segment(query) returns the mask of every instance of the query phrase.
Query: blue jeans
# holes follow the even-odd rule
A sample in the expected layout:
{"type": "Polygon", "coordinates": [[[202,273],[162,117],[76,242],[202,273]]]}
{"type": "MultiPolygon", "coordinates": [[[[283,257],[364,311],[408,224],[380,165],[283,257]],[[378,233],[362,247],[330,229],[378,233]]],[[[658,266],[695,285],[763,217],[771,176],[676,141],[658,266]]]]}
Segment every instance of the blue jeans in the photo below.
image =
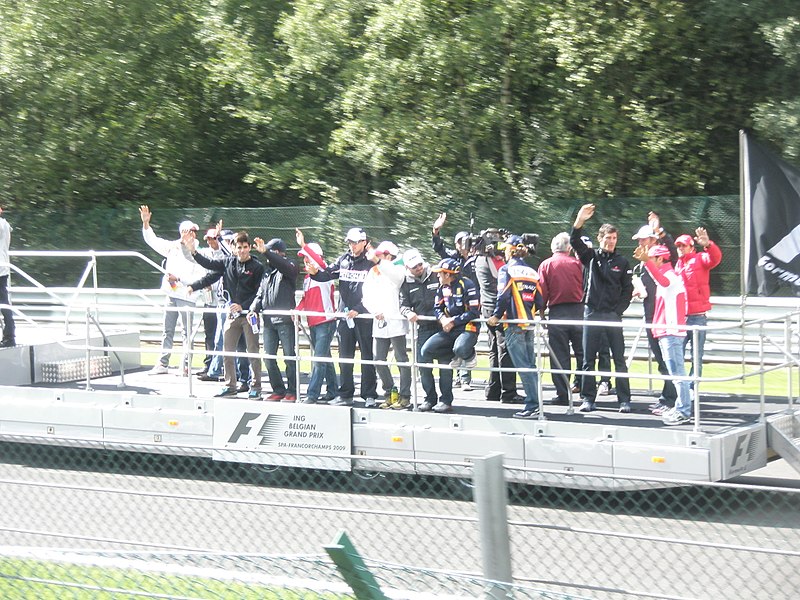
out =
{"type": "MultiPolygon", "coordinates": [[[[167,310],[164,315],[162,341],[161,348],[161,355],[159,359],[160,364],[166,367],[169,365],[171,353],[173,346],[176,327],[179,316],[182,322],[184,339],[188,345],[192,329],[193,313],[189,310],[174,310],[175,308],[180,309],[187,309],[194,308],[196,305],[194,301],[185,300],[168,296],[166,304],[167,308],[172,310],[167,310]]],[[[180,365],[185,368],[187,365],[187,356],[184,354],[180,365]]]]}
{"type": "Polygon", "coordinates": [[[453,377],[453,371],[449,366],[443,367],[441,363],[448,363],[456,356],[462,359],[471,358],[474,352],[474,348],[477,341],[477,333],[465,331],[461,329],[448,332],[440,331],[431,336],[423,345],[421,351],[422,362],[433,363],[435,358],[440,362],[439,377],[441,402],[451,405],[453,401],[452,385],[453,377]]]}
{"type": "Polygon", "coordinates": [[[675,409],[685,416],[691,416],[692,410],[692,402],[689,381],[685,379],[684,348],[684,336],[679,336],[668,335],[658,338],[659,345],[661,349],[661,353],[670,375],[676,378],[673,382],[677,391],[677,397],[675,403],[675,409]]]}
{"type": "Polygon", "coordinates": [[[284,362],[286,377],[286,384],[285,384],[276,358],[265,358],[265,363],[269,380],[273,393],[284,394],[288,393],[296,396],[296,376],[295,361],[287,359],[296,357],[294,323],[290,321],[273,322],[270,316],[266,316],[263,320],[263,329],[264,351],[266,355],[277,355],[279,344],[283,348],[284,362]]]}
{"type": "MultiPolygon", "coordinates": [[[[418,367],[421,382],[425,395],[425,401],[433,405],[437,404],[437,395],[432,368],[418,367]]],[[[417,332],[417,354],[416,358],[417,362],[424,362],[422,355],[422,349],[427,341],[436,333],[436,329],[423,329],[419,328],[417,332]]],[[[452,393],[452,373],[450,383],[452,393]]]]}
{"type": "MultiPolygon", "coordinates": [[[[318,400],[320,396],[323,382],[326,382],[328,396],[332,398],[336,396],[338,388],[337,376],[332,362],[312,362],[312,367],[310,379],[307,390],[307,397],[312,400],[318,400]]],[[[309,328],[310,339],[312,347],[313,356],[331,358],[331,344],[336,328],[336,320],[331,320],[309,328]]]]}
{"type": "MultiPolygon", "coordinates": [[[[702,371],[705,341],[707,332],[704,330],[697,330],[697,353],[699,365],[697,376],[702,377],[702,371]]],[[[690,377],[694,376],[695,350],[693,343],[694,331],[688,331],[683,343],[684,356],[687,345],[692,345],[691,355],[691,365],[689,373],[690,377]]],[[[687,315],[686,321],[686,325],[707,326],[707,316],[704,314],[698,314],[694,315],[687,315]]],[[[693,389],[693,381],[689,385],[693,389]]]]}
{"type": "MultiPolygon", "coordinates": [[[[532,326],[524,329],[520,328],[518,324],[509,324],[505,331],[505,342],[507,350],[515,367],[519,369],[536,368],[535,339],[535,331],[532,326]]],[[[526,399],[524,410],[533,412],[539,408],[538,391],[538,373],[531,371],[517,373],[525,391],[526,399]]]]}

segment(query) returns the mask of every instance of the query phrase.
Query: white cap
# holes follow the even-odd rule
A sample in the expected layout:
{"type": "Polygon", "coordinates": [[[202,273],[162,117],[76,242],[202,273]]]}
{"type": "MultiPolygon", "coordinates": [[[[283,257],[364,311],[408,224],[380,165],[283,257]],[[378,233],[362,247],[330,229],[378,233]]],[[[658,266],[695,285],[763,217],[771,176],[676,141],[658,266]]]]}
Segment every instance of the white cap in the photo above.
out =
{"type": "MultiPolygon", "coordinates": [[[[323,250],[317,243],[311,242],[306,244],[306,245],[312,252],[316,253],[319,257],[323,257],[323,250]]],[[[301,248],[298,252],[298,256],[303,256],[308,258],[313,262],[314,260],[304,248],[301,248]]]]}
{"type": "Polygon", "coordinates": [[[192,230],[199,231],[199,226],[195,223],[189,220],[186,220],[181,222],[178,228],[180,234],[181,233],[192,230]]]}
{"type": "Polygon", "coordinates": [[[657,237],[654,231],[650,225],[643,225],[638,231],[632,238],[632,240],[646,239],[649,238],[655,238],[657,237]]]}
{"type": "Polygon", "coordinates": [[[399,253],[399,249],[393,242],[389,241],[382,241],[375,250],[375,254],[389,254],[394,257],[397,257],[399,253]]]}
{"type": "Polygon", "coordinates": [[[403,254],[403,261],[406,267],[410,269],[418,266],[424,263],[424,260],[419,251],[415,248],[411,248],[403,254]]]}
{"type": "Polygon", "coordinates": [[[347,233],[345,240],[349,242],[358,242],[367,240],[366,232],[361,228],[356,227],[350,229],[347,233]]]}

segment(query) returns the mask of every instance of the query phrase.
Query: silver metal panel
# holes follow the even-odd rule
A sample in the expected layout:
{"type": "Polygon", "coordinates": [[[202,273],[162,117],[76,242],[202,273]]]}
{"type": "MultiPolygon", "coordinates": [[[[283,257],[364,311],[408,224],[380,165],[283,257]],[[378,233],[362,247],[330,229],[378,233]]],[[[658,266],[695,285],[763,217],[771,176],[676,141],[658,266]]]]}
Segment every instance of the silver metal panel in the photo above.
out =
{"type": "Polygon", "coordinates": [[[613,451],[614,474],[619,475],[648,478],[669,478],[706,481],[710,481],[710,453],[708,449],[702,448],[689,448],[646,444],[614,443],[613,451]]]}
{"type": "Polygon", "coordinates": [[[525,466],[530,468],[543,469],[565,472],[605,473],[609,474],[613,472],[613,465],[612,442],[548,437],[525,436],[525,466]]]}
{"type": "Polygon", "coordinates": [[[31,383],[31,368],[29,347],[25,346],[16,346],[12,348],[4,348],[0,349],[0,364],[3,366],[0,369],[0,385],[14,386],[17,385],[27,385],[31,383]]]}
{"type": "Polygon", "coordinates": [[[767,466],[767,431],[764,423],[757,423],[747,427],[740,427],[716,436],[720,443],[721,480],[725,480],[767,466]]]}
{"type": "Polygon", "coordinates": [[[210,414],[197,411],[163,410],[155,411],[148,409],[139,409],[123,406],[103,410],[104,432],[104,440],[109,443],[136,444],[171,447],[188,446],[211,449],[213,433],[213,418],[210,414]]]}
{"type": "Polygon", "coordinates": [[[414,428],[401,424],[395,426],[385,425],[373,425],[353,424],[353,454],[359,458],[353,459],[353,468],[371,471],[385,471],[411,473],[417,472],[412,461],[414,457],[414,428]],[[409,459],[408,463],[391,460],[382,461],[381,458],[390,459],[409,459]],[[376,457],[373,461],[362,457],[376,457]]]}
{"type": "MultiPolygon", "coordinates": [[[[474,458],[483,457],[491,453],[500,452],[505,455],[504,464],[509,467],[524,466],[524,439],[522,435],[487,432],[464,431],[459,428],[463,425],[458,419],[452,420],[448,419],[451,429],[427,428],[416,428],[414,437],[415,458],[425,461],[439,461],[461,463],[471,463],[474,458]]],[[[443,469],[421,463],[417,465],[417,472],[441,475],[443,469]]],[[[463,476],[471,476],[471,469],[463,469],[463,476]]]]}
{"type": "Polygon", "coordinates": [[[57,400],[16,402],[5,400],[1,402],[3,418],[0,422],[0,434],[21,435],[84,440],[102,440],[103,434],[102,409],[95,405],[65,402],[57,400]]]}

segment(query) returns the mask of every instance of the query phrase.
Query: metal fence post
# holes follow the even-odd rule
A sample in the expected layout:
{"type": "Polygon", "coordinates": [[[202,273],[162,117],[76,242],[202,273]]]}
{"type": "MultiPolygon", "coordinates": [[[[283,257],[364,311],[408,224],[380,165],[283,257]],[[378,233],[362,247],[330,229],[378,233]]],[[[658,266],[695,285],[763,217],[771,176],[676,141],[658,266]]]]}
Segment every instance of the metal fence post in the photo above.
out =
{"type": "Polygon", "coordinates": [[[512,576],[507,511],[507,491],[504,477],[502,453],[493,453],[474,460],[474,498],[476,503],[479,523],[481,551],[484,577],[494,582],[487,590],[487,598],[499,599],[508,597],[512,576]]]}

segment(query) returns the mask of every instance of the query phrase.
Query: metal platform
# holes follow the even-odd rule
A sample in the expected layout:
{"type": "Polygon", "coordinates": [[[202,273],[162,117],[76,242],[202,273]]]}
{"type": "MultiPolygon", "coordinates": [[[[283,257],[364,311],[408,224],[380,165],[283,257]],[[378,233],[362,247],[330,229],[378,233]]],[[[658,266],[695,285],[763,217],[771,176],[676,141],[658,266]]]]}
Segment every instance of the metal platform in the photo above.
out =
{"type": "MultiPolygon", "coordinates": [[[[488,371],[473,371],[474,391],[455,390],[454,413],[442,414],[365,408],[361,400],[353,407],[248,400],[245,393],[238,398],[214,398],[223,384],[198,380],[173,367],[168,374],[152,375],[139,363],[140,340],[136,331],[116,330],[105,335],[68,335],[54,328],[20,329],[20,345],[0,352],[0,440],[208,457],[217,460],[340,470],[393,471],[438,474],[442,463],[463,464],[496,451],[504,453],[506,466],[537,469],[537,477],[525,470],[525,482],[565,486],[564,473],[705,481],[726,480],[762,468],[768,461],[771,418],[791,437],[794,418],[787,410],[787,399],[765,398],[762,412],[761,398],[701,393],[700,425],[666,426],[647,409],[657,395],[635,390],[630,414],[619,414],[615,396],[598,396],[597,411],[585,414],[563,406],[545,406],[542,420],[520,420],[512,416],[522,405],[486,401],[480,379],[488,371]],[[68,383],[44,383],[42,364],[60,360],[96,362],[95,358],[108,356],[114,375],[90,378],[68,383]]],[[[554,390],[545,384],[542,398],[552,398],[554,390]]]]}

